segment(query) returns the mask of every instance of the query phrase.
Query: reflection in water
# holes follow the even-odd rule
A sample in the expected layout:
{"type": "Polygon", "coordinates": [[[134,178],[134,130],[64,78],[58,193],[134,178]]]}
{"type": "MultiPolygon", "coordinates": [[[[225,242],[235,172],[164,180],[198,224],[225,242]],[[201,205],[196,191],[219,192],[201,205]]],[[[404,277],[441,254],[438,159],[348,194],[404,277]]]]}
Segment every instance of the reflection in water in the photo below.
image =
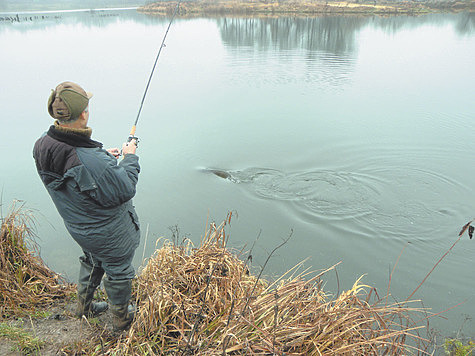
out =
{"type": "Polygon", "coordinates": [[[232,82],[239,82],[243,80],[241,73],[256,70],[251,76],[255,78],[252,85],[259,86],[263,84],[277,85],[283,83],[308,83],[335,89],[341,89],[347,84],[353,70],[356,57],[356,33],[366,22],[365,18],[351,17],[336,17],[291,18],[222,18],[216,20],[219,26],[223,43],[233,52],[234,47],[238,49],[233,57],[235,72],[232,82]],[[274,64],[272,69],[265,63],[260,61],[262,52],[269,52],[269,58],[274,64]],[[301,57],[304,51],[305,62],[295,63],[294,56],[301,57]],[[251,61],[257,64],[252,67],[248,66],[251,61]],[[265,83],[259,82],[259,78],[265,78],[265,83]]]}
{"type": "Polygon", "coordinates": [[[473,33],[475,29],[475,13],[466,12],[465,13],[453,14],[435,14],[415,17],[401,16],[395,16],[387,18],[381,17],[375,17],[371,19],[372,24],[377,28],[381,28],[387,32],[395,33],[402,29],[413,29],[425,25],[433,25],[442,26],[448,24],[453,24],[459,34],[464,35],[468,35],[473,33]]]}
{"type": "Polygon", "coordinates": [[[276,49],[282,51],[296,49],[302,49],[310,51],[320,51],[337,55],[348,54],[356,51],[356,32],[370,24],[375,27],[390,32],[395,32],[405,28],[414,28],[429,24],[442,25],[446,23],[455,23],[456,30],[461,34],[470,34],[474,32],[475,26],[475,13],[466,12],[461,14],[437,14],[415,17],[406,16],[380,17],[351,17],[337,16],[302,18],[225,18],[217,19],[223,41],[227,46],[238,47],[247,47],[262,50],[276,49]]]}
{"type": "Polygon", "coordinates": [[[246,19],[232,18],[217,19],[223,41],[227,45],[240,47],[244,46],[253,47],[259,50],[267,50],[271,48],[281,50],[304,49],[311,51],[323,51],[339,55],[354,51],[355,45],[355,32],[367,22],[365,18],[349,17],[319,17],[315,18],[250,18],[246,19]]]}
{"type": "Polygon", "coordinates": [[[275,87],[282,83],[305,83],[338,91],[344,89],[350,82],[355,69],[358,49],[358,33],[367,26],[392,33],[429,24],[441,26],[451,22],[460,34],[468,34],[473,32],[474,15],[469,13],[463,14],[438,14],[416,17],[403,16],[383,17],[328,16],[303,18],[220,18],[216,19],[221,35],[222,41],[229,51],[234,73],[231,80],[237,84],[252,76],[253,82],[248,84],[259,88],[266,84],[275,87]],[[304,62],[295,63],[294,56],[306,58],[304,62]],[[266,61],[262,62],[263,52],[266,56],[266,61]]]}
{"type": "Polygon", "coordinates": [[[243,170],[229,171],[218,169],[206,169],[205,171],[237,184],[241,184],[258,198],[289,202],[297,215],[308,222],[318,224],[323,222],[354,219],[361,229],[371,228],[379,236],[398,238],[405,237],[432,238],[433,226],[449,222],[456,208],[448,206],[444,198],[433,194],[434,191],[470,192],[468,188],[446,177],[434,172],[419,169],[396,167],[366,173],[320,170],[288,173],[273,169],[251,167],[243,170]],[[423,200],[416,197],[431,197],[423,200]]]}
{"type": "Polygon", "coordinates": [[[456,24],[456,29],[459,34],[468,35],[474,33],[475,29],[475,12],[467,12],[460,15],[459,19],[456,24]]]}

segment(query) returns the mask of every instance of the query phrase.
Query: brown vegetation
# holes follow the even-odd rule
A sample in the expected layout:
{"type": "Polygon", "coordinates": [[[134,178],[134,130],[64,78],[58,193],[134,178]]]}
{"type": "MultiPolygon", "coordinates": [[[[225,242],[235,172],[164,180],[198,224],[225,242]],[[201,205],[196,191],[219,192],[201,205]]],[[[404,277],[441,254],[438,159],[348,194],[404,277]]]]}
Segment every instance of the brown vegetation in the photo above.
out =
{"type": "Polygon", "coordinates": [[[331,299],[322,289],[321,276],[329,270],[312,276],[309,271],[296,272],[302,266],[297,266],[272,283],[250,273],[247,264],[226,248],[225,226],[229,219],[218,227],[212,224],[197,249],[189,242],[179,245],[168,242],[158,249],[137,280],[136,297],[139,312],[130,330],[126,336],[108,343],[107,354],[191,355],[285,355],[372,355],[387,354],[396,355],[421,354],[425,342],[417,333],[423,326],[412,323],[412,317],[423,311],[410,307],[410,303],[388,304],[388,299],[378,299],[374,290],[357,281],[351,289],[331,299]]]}
{"type": "MultiPolygon", "coordinates": [[[[90,329],[83,339],[59,346],[60,354],[151,355],[336,355],[423,354],[427,342],[418,333],[425,327],[412,319],[425,320],[423,309],[412,307],[413,302],[389,303],[389,297],[379,298],[375,290],[357,281],[351,289],[336,296],[329,295],[323,291],[321,278],[328,270],[318,273],[312,273],[298,265],[272,283],[253,274],[246,262],[226,247],[225,228],[231,221],[230,214],[219,227],[212,223],[203,237],[199,247],[195,248],[189,240],[181,243],[166,242],[152,256],[136,281],[134,295],[138,313],[129,331],[118,335],[112,332],[107,320],[108,313],[90,326],[96,330],[92,335],[90,329]]],[[[72,293],[72,286],[59,283],[60,278],[43,264],[40,258],[28,251],[26,244],[32,232],[28,228],[29,216],[16,209],[2,221],[0,260],[1,273],[0,282],[3,315],[19,315],[19,311],[35,313],[35,308],[72,293]]],[[[82,330],[78,321],[67,327],[82,330]]],[[[59,320],[69,313],[59,312],[59,320]]],[[[64,330],[58,324],[53,330],[64,330]]]]}
{"type": "Polygon", "coordinates": [[[73,286],[64,282],[61,277],[46,266],[38,255],[31,228],[32,220],[30,215],[19,207],[13,206],[11,211],[6,218],[2,218],[0,234],[0,319],[15,315],[16,316],[37,311],[37,308],[47,306],[57,299],[66,297],[73,293],[73,286]]]}
{"type": "MultiPolygon", "coordinates": [[[[475,9],[475,0],[449,1],[417,1],[355,0],[351,1],[319,0],[310,1],[305,0],[200,0],[180,2],[178,16],[185,17],[214,16],[308,16],[324,14],[378,14],[383,15],[388,14],[418,14],[439,11],[459,11],[475,9]]],[[[174,11],[177,1],[164,1],[149,4],[138,9],[139,12],[160,16],[171,15],[174,11]]]]}

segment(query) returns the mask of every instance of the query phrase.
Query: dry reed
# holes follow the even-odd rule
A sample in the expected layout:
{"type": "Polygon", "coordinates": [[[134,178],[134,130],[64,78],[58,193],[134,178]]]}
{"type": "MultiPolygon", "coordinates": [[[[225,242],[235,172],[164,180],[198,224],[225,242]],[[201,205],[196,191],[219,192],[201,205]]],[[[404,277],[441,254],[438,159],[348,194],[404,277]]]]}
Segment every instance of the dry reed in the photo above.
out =
{"type": "Polygon", "coordinates": [[[39,256],[37,247],[31,227],[33,223],[32,216],[21,206],[13,204],[11,211],[6,217],[1,219],[0,242],[0,319],[15,315],[17,316],[29,313],[35,312],[38,307],[50,305],[54,300],[68,296],[73,292],[73,287],[62,280],[60,276],[47,267],[39,256]]]}
{"type": "Polygon", "coordinates": [[[419,309],[410,307],[409,302],[389,304],[387,298],[379,299],[375,290],[363,285],[359,279],[351,289],[333,298],[323,292],[321,278],[324,273],[333,268],[313,276],[307,271],[297,272],[301,266],[296,266],[272,284],[251,274],[246,264],[226,248],[225,227],[231,220],[230,215],[220,227],[213,224],[202,239],[200,246],[196,249],[189,241],[180,245],[167,241],[155,253],[138,278],[136,286],[137,315],[127,335],[109,341],[101,352],[110,355],[352,355],[394,355],[425,354],[422,350],[425,342],[419,335],[420,325],[414,325],[411,318],[423,311],[419,309]]]}

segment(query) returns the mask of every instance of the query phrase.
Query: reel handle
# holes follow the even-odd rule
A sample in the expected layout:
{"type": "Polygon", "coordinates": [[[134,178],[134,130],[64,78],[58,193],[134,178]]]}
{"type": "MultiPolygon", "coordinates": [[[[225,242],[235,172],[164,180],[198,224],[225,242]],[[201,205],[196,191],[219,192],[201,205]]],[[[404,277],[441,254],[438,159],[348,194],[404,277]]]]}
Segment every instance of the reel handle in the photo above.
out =
{"type": "Polygon", "coordinates": [[[138,137],[131,135],[127,138],[127,142],[130,142],[135,139],[136,145],[136,147],[138,147],[139,139],[138,137]]]}
{"type": "MultiPolygon", "coordinates": [[[[137,148],[138,147],[139,139],[139,138],[132,134],[130,134],[127,139],[127,142],[132,142],[130,141],[135,140],[135,144],[137,148]]],[[[124,155],[123,154],[122,150],[121,148],[119,155],[119,157],[124,155]]],[[[133,131],[135,131],[134,129],[133,131]]]]}

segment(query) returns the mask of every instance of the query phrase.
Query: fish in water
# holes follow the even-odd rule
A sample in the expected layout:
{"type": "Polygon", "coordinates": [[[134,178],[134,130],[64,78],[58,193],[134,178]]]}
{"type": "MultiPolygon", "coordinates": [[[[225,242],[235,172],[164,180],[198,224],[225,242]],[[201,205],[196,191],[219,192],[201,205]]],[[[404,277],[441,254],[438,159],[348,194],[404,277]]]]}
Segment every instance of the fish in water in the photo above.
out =
{"type": "Polygon", "coordinates": [[[224,170],[216,169],[207,169],[204,171],[206,171],[215,175],[221,178],[225,179],[229,179],[231,178],[231,174],[228,172],[224,170]]]}

